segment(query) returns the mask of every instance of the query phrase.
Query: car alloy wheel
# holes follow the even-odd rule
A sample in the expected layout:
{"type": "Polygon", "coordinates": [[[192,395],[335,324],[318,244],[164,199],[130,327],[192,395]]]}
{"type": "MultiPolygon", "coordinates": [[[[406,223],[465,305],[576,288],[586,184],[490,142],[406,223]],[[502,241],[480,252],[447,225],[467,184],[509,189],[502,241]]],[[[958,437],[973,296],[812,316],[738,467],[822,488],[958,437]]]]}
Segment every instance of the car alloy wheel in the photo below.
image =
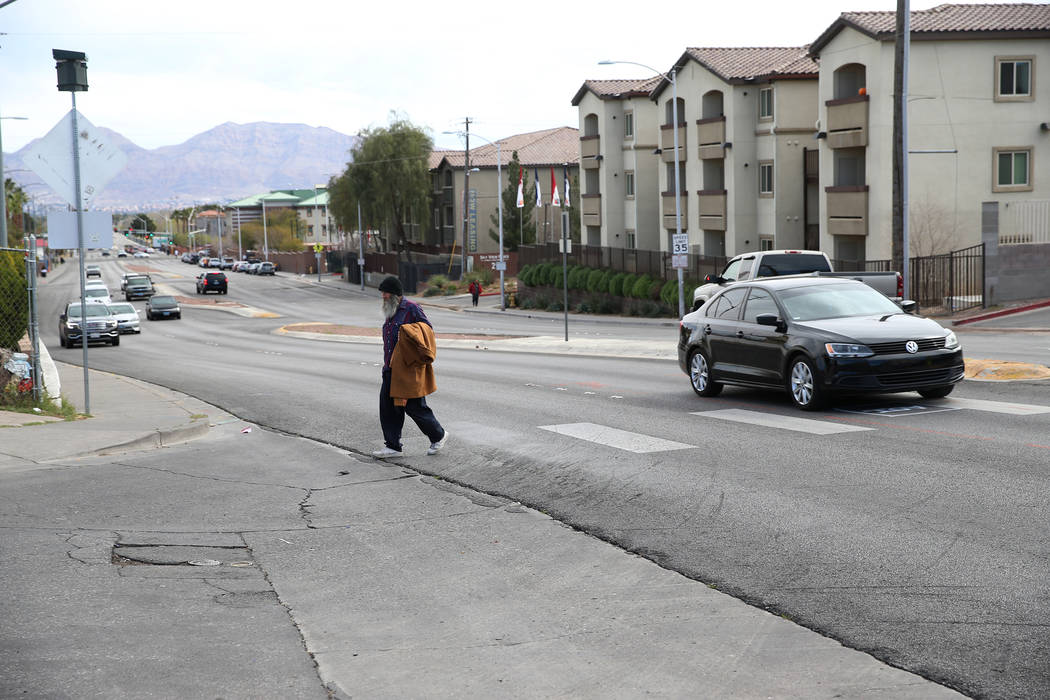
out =
{"type": "Polygon", "coordinates": [[[711,380],[710,371],[710,367],[706,356],[702,350],[696,350],[691,356],[689,362],[689,374],[692,387],[695,393],[700,396],[707,397],[712,397],[718,395],[722,389],[722,385],[711,380]]]}
{"type": "Polygon", "coordinates": [[[796,405],[804,410],[817,410],[825,404],[823,392],[817,382],[815,372],[809,360],[803,357],[797,357],[792,361],[789,382],[789,392],[796,405]]]}

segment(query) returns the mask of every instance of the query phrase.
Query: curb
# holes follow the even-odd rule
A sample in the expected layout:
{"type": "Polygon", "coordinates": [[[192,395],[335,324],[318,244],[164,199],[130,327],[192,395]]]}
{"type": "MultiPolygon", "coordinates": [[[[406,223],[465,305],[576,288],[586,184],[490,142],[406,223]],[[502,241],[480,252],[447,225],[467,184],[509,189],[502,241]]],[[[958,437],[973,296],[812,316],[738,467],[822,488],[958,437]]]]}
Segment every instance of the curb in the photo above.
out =
{"type": "Polygon", "coordinates": [[[971,317],[966,319],[962,319],[952,322],[952,326],[958,326],[1001,317],[1041,308],[1050,307],[1050,301],[1043,301],[1028,305],[992,312],[971,317]]]}
{"type": "Polygon", "coordinates": [[[89,454],[102,456],[114,453],[154,449],[173,445],[197,439],[208,434],[212,425],[208,423],[199,423],[166,430],[157,430],[153,432],[131,440],[98,449],[89,454]]]}

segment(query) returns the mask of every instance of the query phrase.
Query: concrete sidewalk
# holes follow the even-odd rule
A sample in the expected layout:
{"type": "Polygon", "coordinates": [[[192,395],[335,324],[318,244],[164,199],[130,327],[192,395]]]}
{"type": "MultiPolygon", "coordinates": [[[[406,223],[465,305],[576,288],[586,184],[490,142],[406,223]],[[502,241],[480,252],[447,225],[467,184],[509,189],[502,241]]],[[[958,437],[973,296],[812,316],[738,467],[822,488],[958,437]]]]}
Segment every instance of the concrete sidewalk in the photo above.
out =
{"type": "MultiPolygon", "coordinates": [[[[5,692],[53,690],[93,663],[91,681],[82,690],[115,697],[131,686],[153,697],[261,697],[259,685],[274,683],[272,670],[306,652],[287,685],[309,686],[312,658],[326,697],[614,697],[831,698],[836,697],[949,698],[958,694],[607,544],[517,504],[420,475],[411,465],[376,462],[326,446],[256,428],[250,448],[235,417],[190,397],[140,381],[92,370],[90,419],[0,429],[0,476],[6,494],[24,506],[0,510],[5,535],[7,576],[48,576],[48,583],[18,580],[5,603],[15,613],[0,645],[15,652],[2,662],[5,692]],[[228,557],[254,556],[254,564],[216,562],[213,570],[183,566],[179,560],[152,560],[148,544],[174,544],[224,546],[239,538],[210,521],[230,512],[247,547],[228,557]],[[94,572],[84,593],[62,547],[49,551],[35,534],[40,528],[80,533],[75,557],[94,572]],[[126,638],[90,621],[99,602],[113,599],[126,638]],[[59,605],[69,629],[60,641],[30,623],[59,605]],[[157,644],[172,658],[210,658],[194,670],[157,665],[157,644]],[[143,561],[124,573],[109,560],[116,548],[143,561]],[[74,510],[62,505],[66,488],[90,483],[74,510]],[[56,589],[59,599],[27,595],[38,585],[56,589]],[[35,653],[23,653],[18,641],[29,629],[35,653]],[[230,661],[254,648],[253,668],[230,661]],[[65,651],[62,664],[50,662],[52,642],[65,651]],[[240,588],[250,604],[223,603],[240,588]],[[48,474],[50,488],[41,493],[35,474],[48,474]],[[228,693],[219,693],[223,669],[229,673],[228,693]],[[199,449],[181,441],[209,436],[199,449]],[[237,637],[241,627],[266,639],[237,637]],[[180,585],[155,585],[169,578],[180,585]]],[[[58,365],[68,396],[80,396],[79,367],[58,365]]]]}

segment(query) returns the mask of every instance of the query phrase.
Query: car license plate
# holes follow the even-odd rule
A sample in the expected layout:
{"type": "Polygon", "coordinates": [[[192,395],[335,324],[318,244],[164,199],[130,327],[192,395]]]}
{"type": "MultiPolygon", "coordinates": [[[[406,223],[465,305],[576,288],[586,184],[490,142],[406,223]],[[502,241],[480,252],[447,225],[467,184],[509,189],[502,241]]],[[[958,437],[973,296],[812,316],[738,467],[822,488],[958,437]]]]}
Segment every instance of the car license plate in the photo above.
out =
{"type": "Polygon", "coordinates": [[[89,339],[98,339],[101,335],[98,333],[89,333],[89,339]]]}

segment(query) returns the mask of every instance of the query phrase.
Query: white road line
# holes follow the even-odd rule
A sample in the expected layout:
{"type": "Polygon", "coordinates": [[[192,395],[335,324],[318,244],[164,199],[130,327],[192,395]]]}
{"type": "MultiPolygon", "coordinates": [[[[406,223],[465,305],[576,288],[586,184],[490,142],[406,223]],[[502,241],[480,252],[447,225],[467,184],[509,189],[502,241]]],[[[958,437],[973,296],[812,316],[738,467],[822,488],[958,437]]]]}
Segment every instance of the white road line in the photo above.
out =
{"type": "Polygon", "coordinates": [[[1050,413],[1050,406],[1021,404],[1013,403],[949,397],[942,401],[953,408],[959,408],[1015,415],[1032,415],[1050,413]]]}
{"type": "Polygon", "coordinates": [[[695,448],[695,446],[622,430],[593,423],[574,423],[557,425],[537,426],[541,429],[627,451],[638,453],[646,453],[695,448]]]}
{"type": "Polygon", "coordinates": [[[736,409],[721,410],[700,412],[690,412],[694,415],[762,426],[820,435],[873,430],[870,428],[838,423],[814,420],[776,414],[772,414],[736,409]]]}

